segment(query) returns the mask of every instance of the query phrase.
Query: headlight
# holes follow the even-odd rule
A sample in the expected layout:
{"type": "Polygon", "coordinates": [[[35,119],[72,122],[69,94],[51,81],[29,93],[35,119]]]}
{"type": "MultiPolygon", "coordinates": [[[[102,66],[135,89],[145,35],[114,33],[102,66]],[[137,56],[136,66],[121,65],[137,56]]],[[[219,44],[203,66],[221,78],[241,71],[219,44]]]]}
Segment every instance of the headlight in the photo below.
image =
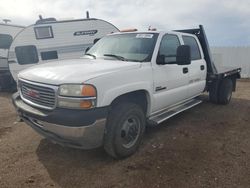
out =
{"type": "Polygon", "coordinates": [[[61,85],[59,89],[59,95],[62,96],[79,97],[96,97],[96,90],[94,86],[90,85],[61,85]]]}
{"type": "Polygon", "coordinates": [[[78,108],[87,109],[94,108],[96,105],[96,101],[97,93],[96,88],[92,85],[88,85],[82,84],[84,85],[76,85],[70,84],[68,85],[61,85],[59,88],[58,106],[68,108],[78,108]]]}

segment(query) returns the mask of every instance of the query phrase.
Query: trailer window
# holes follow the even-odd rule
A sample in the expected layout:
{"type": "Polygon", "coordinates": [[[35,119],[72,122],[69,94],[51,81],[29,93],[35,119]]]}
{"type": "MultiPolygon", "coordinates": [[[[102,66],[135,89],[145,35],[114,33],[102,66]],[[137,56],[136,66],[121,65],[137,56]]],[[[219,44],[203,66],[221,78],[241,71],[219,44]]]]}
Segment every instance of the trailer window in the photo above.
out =
{"type": "Polygon", "coordinates": [[[191,60],[197,60],[201,59],[201,55],[199,47],[197,42],[195,38],[190,36],[183,36],[183,40],[185,45],[189,45],[191,49],[191,60]]]}
{"type": "Polygon", "coordinates": [[[36,39],[46,39],[55,37],[53,35],[52,27],[50,26],[44,26],[42,27],[35,27],[34,29],[36,37],[36,39]]]}
{"type": "Polygon", "coordinates": [[[47,60],[58,59],[58,55],[57,51],[49,51],[45,52],[41,52],[41,59],[43,60],[47,60]]]}
{"type": "Polygon", "coordinates": [[[7,34],[0,34],[0,49],[9,49],[13,40],[12,36],[7,34]]]}
{"type": "Polygon", "coordinates": [[[180,42],[177,35],[167,34],[162,38],[162,39],[159,51],[159,55],[162,55],[164,57],[164,61],[166,64],[176,62],[177,50],[177,49],[180,45],[180,42]]]}
{"type": "Polygon", "coordinates": [[[29,64],[33,64],[38,63],[39,60],[36,46],[32,45],[28,46],[19,46],[15,48],[15,51],[18,63],[22,65],[29,64]]]}

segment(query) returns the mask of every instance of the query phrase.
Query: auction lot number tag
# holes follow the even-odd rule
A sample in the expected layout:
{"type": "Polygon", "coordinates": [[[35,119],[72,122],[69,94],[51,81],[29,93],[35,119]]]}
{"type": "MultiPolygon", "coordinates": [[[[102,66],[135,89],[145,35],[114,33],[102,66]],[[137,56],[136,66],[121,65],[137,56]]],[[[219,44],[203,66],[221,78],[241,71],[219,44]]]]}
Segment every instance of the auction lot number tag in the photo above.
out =
{"type": "Polygon", "coordinates": [[[153,36],[153,34],[138,34],[137,33],[136,38],[152,38],[153,36]]]}

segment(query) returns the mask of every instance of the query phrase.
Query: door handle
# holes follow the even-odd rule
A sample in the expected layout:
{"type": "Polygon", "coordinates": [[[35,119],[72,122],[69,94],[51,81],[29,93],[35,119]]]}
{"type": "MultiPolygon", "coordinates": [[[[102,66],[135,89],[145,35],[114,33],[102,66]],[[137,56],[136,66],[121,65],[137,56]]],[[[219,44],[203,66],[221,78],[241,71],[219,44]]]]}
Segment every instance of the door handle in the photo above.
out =
{"type": "Polygon", "coordinates": [[[202,64],[200,67],[200,70],[204,70],[205,68],[204,64],[203,66],[202,64]]]}
{"type": "Polygon", "coordinates": [[[186,66],[184,69],[183,67],[183,72],[184,74],[188,73],[188,68],[186,66]]]}

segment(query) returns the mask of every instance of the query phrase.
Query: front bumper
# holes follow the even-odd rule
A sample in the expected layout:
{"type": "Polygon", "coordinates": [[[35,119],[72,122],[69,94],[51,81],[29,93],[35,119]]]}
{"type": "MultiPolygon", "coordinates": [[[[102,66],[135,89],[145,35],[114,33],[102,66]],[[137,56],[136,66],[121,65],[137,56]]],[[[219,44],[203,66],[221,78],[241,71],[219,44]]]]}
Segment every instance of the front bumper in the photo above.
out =
{"type": "Polygon", "coordinates": [[[60,109],[56,109],[52,111],[41,110],[33,107],[29,105],[22,101],[18,93],[15,93],[12,98],[13,103],[20,117],[24,122],[32,127],[36,131],[40,134],[52,141],[64,146],[67,146],[76,148],[89,149],[99,147],[103,144],[103,138],[105,129],[107,113],[108,113],[108,107],[102,108],[98,108],[90,110],[80,110],[60,109]]]}

